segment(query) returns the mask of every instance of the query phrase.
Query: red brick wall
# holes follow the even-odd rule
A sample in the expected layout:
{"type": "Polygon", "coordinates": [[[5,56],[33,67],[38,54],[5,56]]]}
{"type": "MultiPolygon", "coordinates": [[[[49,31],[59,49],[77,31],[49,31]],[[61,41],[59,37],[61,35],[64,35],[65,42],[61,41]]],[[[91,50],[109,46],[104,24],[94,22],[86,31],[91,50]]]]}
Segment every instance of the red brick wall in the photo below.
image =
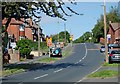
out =
{"type": "Polygon", "coordinates": [[[13,35],[13,33],[16,39],[17,42],[19,39],[19,25],[9,25],[9,27],[7,29],[9,35],[13,35]]]}
{"type": "Polygon", "coordinates": [[[118,28],[115,32],[115,38],[119,38],[120,36],[120,28],[118,28]]]}
{"type": "Polygon", "coordinates": [[[31,28],[25,28],[25,35],[28,39],[33,40],[33,37],[31,28]]]}
{"type": "MultiPolygon", "coordinates": [[[[13,35],[13,33],[16,39],[17,42],[19,39],[20,34],[19,29],[19,25],[24,23],[20,21],[17,21],[13,18],[12,18],[10,23],[7,29],[9,35],[13,35]]],[[[25,28],[25,36],[29,39],[33,40],[33,37],[31,28],[25,28]]],[[[6,22],[6,17],[3,21],[2,19],[2,24],[3,26],[6,22]]],[[[32,25],[32,19],[29,19],[28,21],[30,24],[31,27],[32,25]]],[[[24,18],[21,19],[24,21],[24,18]]]]}
{"type": "Polygon", "coordinates": [[[111,44],[115,42],[115,33],[111,26],[110,24],[108,34],[111,34],[111,38],[110,42],[111,44]]]}

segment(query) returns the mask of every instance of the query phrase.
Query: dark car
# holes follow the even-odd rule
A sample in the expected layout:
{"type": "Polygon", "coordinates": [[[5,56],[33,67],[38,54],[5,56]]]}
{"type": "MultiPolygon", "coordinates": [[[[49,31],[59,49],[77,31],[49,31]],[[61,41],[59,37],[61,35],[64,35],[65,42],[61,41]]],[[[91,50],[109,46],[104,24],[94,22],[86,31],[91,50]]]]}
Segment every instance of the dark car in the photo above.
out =
{"type": "Polygon", "coordinates": [[[116,62],[120,62],[120,50],[112,50],[109,55],[109,62],[110,64],[116,62]]]}
{"type": "Polygon", "coordinates": [[[105,52],[105,46],[101,46],[100,51],[101,52],[105,52]]]}
{"type": "MultiPolygon", "coordinates": [[[[100,51],[101,53],[105,52],[105,46],[101,46],[100,51]]],[[[108,54],[111,48],[108,46],[108,54]]]]}
{"type": "Polygon", "coordinates": [[[62,49],[58,47],[52,47],[51,49],[50,47],[49,56],[52,57],[62,57],[62,49]]]}

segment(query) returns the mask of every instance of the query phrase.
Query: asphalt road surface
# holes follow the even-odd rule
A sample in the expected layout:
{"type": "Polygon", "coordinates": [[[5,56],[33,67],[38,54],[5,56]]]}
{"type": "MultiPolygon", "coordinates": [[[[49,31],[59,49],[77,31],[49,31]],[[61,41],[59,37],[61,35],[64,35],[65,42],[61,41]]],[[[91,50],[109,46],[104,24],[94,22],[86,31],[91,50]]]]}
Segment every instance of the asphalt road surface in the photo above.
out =
{"type": "Polygon", "coordinates": [[[84,43],[82,44],[75,44],[73,45],[74,49],[72,52],[72,54],[66,58],[56,62],[52,64],[48,64],[40,67],[38,69],[34,69],[30,71],[14,75],[13,75],[6,77],[3,78],[3,83],[6,82],[6,84],[8,84],[8,82],[18,82],[18,84],[23,84],[23,82],[77,82],[81,80],[82,78],[99,68],[104,61],[104,55],[99,52],[98,46],[97,46],[92,43],[84,43]]]}

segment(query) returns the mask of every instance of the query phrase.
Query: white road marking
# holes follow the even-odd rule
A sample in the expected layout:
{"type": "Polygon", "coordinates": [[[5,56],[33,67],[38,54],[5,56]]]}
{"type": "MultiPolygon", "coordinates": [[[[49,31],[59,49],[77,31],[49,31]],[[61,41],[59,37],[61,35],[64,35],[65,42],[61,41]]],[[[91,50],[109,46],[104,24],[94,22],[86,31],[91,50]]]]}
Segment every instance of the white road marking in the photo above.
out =
{"type": "Polygon", "coordinates": [[[87,53],[88,53],[86,44],[84,43],[86,51],[85,54],[85,56],[77,62],[75,64],[79,63],[87,57],[87,53]]]}
{"type": "MultiPolygon", "coordinates": [[[[94,71],[89,74],[92,74],[96,72],[101,68],[103,67],[101,66],[94,71]]],[[[86,78],[86,76],[82,78],[82,79],[75,83],[73,84],[76,84],[82,81],[86,78]]]]}
{"type": "Polygon", "coordinates": [[[69,66],[67,66],[67,68],[71,67],[71,65],[69,66]]]}
{"type": "Polygon", "coordinates": [[[83,60],[79,60],[79,62],[78,63],[82,61],[83,60]]]}
{"type": "Polygon", "coordinates": [[[46,76],[49,74],[44,74],[44,75],[37,77],[34,78],[35,80],[46,76]]]}
{"type": "Polygon", "coordinates": [[[60,69],[53,72],[55,73],[59,72],[64,69],[60,69]]]}
{"type": "Polygon", "coordinates": [[[103,67],[101,65],[100,67],[91,73],[92,74],[96,72],[101,68],[103,67]]]}

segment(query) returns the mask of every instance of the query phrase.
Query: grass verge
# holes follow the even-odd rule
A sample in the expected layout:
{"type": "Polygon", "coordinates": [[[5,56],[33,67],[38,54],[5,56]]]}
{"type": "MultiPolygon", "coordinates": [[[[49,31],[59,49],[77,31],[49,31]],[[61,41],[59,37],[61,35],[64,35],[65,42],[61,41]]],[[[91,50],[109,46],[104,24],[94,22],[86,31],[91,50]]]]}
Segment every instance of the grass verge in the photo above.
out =
{"type": "MultiPolygon", "coordinates": [[[[31,67],[36,65],[33,64],[22,64],[18,65],[15,65],[11,66],[13,65],[6,67],[5,66],[3,71],[0,71],[0,76],[7,76],[13,74],[20,73],[30,69],[31,68],[33,68],[31,67]]],[[[47,58],[40,59],[37,61],[44,63],[52,63],[61,59],[62,58],[56,58],[50,57],[52,58],[47,57],[47,58]]],[[[72,52],[73,48],[68,48],[64,51],[63,52],[63,57],[69,56],[72,52]]],[[[24,61],[24,59],[21,59],[21,61],[24,61]]]]}
{"type": "Polygon", "coordinates": [[[51,57],[49,58],[48,56],[47,58],[39,59],[38,62],[47,63],[51,63],[56,61],[60,59],[61,58],[55,58],[51,57]]]}
{"type": "Polygon", "coordinates": [[[66,57],[68,56],[72,53],[72,49],[73,51],[74,47],[68,47],[67,49],[63,51],[62,55],[64,56],[62,57],[66,57]]]}
{"type": "Polygon", "coordinates": [[[112,70],[101,70],[103,71],[99,71],[94,73],[87,76],[89,78],[104,78],[115,77],[119,75],[120,75],[120,72],[112,70]]]}
{"type": "Polygon", "coordinates": [[[1,74],[1,76],[7,76],[13,74],[19,73],[23,72],[32,68],[32,66],[35,66],[35,64],[12,64],[8,66],[4,66],[4,68],[1,72],[0,70],[1,74]]]}
{"type": "MultiPolygon", "coordinates": [[[[47,63],[54,63],[56,61],[60,60],[61,58],[59,58],[55,57],[57,58],[53,57],[46,57],[48,58],[39,59],[38,62],[47,63]]],[[[66,56],[68,56],[72,53],[73,47],[69,47],[65,49],[62,53],[62,58],[68,57],[66,56]]]]}
{"type": "Polygon", "coordinates": [[[103,66],[120,66],[120,64],[118,63],[108,64],[110,63],[103,63],[103,66]]]}
{"type": "Polygon", "coordinates": [[[14,68],[15,69],[10,69],[4,70],[0,73],[3,75],[0,76],[6,76],[17,73],[24,72],[26,70],[22,69],[18,69],[14,68]]]}

